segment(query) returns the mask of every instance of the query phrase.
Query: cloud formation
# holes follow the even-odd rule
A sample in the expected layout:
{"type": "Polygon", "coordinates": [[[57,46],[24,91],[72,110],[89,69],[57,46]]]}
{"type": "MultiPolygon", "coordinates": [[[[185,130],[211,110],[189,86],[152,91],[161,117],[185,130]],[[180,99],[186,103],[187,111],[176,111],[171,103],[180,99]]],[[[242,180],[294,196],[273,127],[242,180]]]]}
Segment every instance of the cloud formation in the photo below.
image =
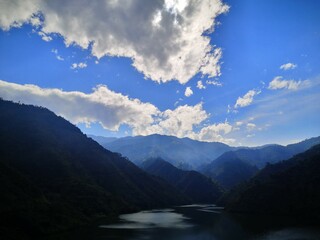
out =
{"type": "Polygon", "coordinates": [[[184,95],[187,97],[190,97],[193,93],[192,89],[190,88],[192,87],[186,87],[184,95]]]}
{"type": "Polygon", "coordinates": [[[282,65],[281,64],[280,69],[287,71],[285,70],[295,69],[297,66],[297,64],[291,63],[287,63],[282,65]]]}
{"type": "Polygon", "coordinates": [[[254,96],[255,96],[261,93],[261,91],[255,90],[251,90],[247,92],[243,97],[239,97],[237,100],[235,106],[234,104],[234,108],[245,107],[250,105],[253,101],[254,96]]]}
{"type": "Polygon", "coordinates": [[[247,123],[246,127],[247,125],[247,130],[251,131],[255,129],[256,128],[256,124],[252,123],[247,123]]]}
{"type": "Polygon", "coordinates": [[[52,49],[51,52],[55,54],[57,60],[62,61],[64,61],[64,58],[61,56],[59,54],[57,49],[52,49]]]}
{"type": "Polygon", "coordinates": [[[221,75],[219,61],[222,55],[222,50],[211,45],[210,40],[206,33],[214,31],[217,16],[228,11],[229,7],[218,0],[204,0],[200,1],[172,0],[147,1],[141,0],[130,1],[126,0],[99,1],[70,0],[66,1],[60,0],[51,1],[39,0],[15,0],[13,1],[2,1],[0,9],[0,27],[6,31],[13,27],[18,27],[27,22],[37,26],[43,37],[49,41],[50,33],[57,33],[63,37],[67,46],[75,44],[85,49],[90,48],[92,54],[98,58],[105,56],[121,56],[131,58],[134,66],[148,78],[158,82],[165,82],[177,79],[181,84],[188,82],[197,72],[212,78],[221,75]]]}
{"type": "Polygon", "coordinates": [[[300,81],[288,80],[284,80],[282,76],[276,76],[269,84],[268,89],[275,90],[280,89],[297,90],[300,88],[304,87],[309,85],[310,82],[308,80],[300,81]]]}
{"type": "Polygon", "coordinates": [[[82,123],[86,123],[88,124],[96,122],[100,123],[104,128],[115,131],[118,130],[121,124],[126,124],[135,128],[141,128],[150,124],[153,122],[153,115],[157,115],[159,111],[154,105],[147,103],[143,103],[136,99],[131,99],[128,97],[110,90],[106,86],[100,85],[95,88],[92,93],[88,94],[76,91],[66,92],[59,89],[44,89],[34,85],[23,85],[1,81],[0,79],[0,96],[5,99],[16,101],[20,101],[24,103],[36,105],[45,107],[64,117],[75,124],[82,123]]]}
{"type": "Polygon", "coordinates": [[[192,137],[190,138],[193,138],[197,140],[205,141],[209,141],[211,142],[213,141],[218,142],[222,142],[227,144],[231,144],[235,142],[235,139],[223,137],[223,135],[230,133],[233,129],[233,128],[228,122],[224,122],[224,123],[213,124],[208,126],[201,129],[199,133],[192,137]]]}
{"type": "Polygon", "coordinates": [[[221,123],[203,126],[203,123],[211,116],[203,108],[201,103],[191,106],[187,105],[179,106],[173,110],[169,109],[161,112],[154,104],[141,102],[139,99],[133,99],[111,90],[106,86],[100,85],[93,89],[93,92],[88,94],[82,92],[74,91],[69,92],[58,89],[47,89],[28,84],[24,85],[12,83],[0,80],[0,95],[3,99],[46,107],[75,124],[82,123],[90,125],[90,123],[99,123],[103,128],[114,131],[117,131],[121,125],[126,125],[130,127],[133,135],[147,135],[155,133],[180,137],[187,137],[198,140],[205,141],[219,141],[227,143],[232,143],[232,139],[224,138],[224,135],[229,133],[233,127],[228,123],[221,123]]]}
{"type": "Polygon", "coordinates": [[[198,81],[197,82],[197,86],[195,86],[199,89],[203,89],[207,88],[203,85],[201,80],[200,80],[198,81]]]}
{"type": "Polygon", "coordinates": [[[79,62],[81,63],[73,63],[70,68],[73,69],[80,69],[88,67],[87,66],[87,64],[83,62],[79,62]]]}
{"type": "Polygon", "coordinates": [[[214,80],[208,80],[207,79],[206,84],[209,85],[220,86],[218,87],[222,86],[222,83],[219,82],[214,80]]]}

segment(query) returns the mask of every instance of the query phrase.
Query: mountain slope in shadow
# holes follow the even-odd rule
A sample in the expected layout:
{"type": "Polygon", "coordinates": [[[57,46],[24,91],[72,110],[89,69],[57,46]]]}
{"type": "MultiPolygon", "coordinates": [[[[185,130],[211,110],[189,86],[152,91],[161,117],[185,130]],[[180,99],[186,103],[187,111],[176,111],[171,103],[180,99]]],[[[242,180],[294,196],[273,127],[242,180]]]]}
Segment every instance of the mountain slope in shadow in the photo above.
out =
{"type": "Polygon", "coordinates": [[[118,154],[110,152],[85,135],[76,127],[64,119],[44,108],[14,103],[7,101],[0,100],[0,193],[1,233],[16,233],[27,236],[54,232],[87,223],[99,217],[113,216],[119,213],[142,209],[189,203],[188,199],[167,183],[146,173],[118,154]]]}
{"type": "Polygon", "coordinates": [[[254,174],[258,172],[258,168],[255,166],[253,166],[242,160],[232,151],[223,154],[203,169],[203,173],[207,176],[212,178],[216,180],[220,185],[226,189],[230,189],[237,185],[250,179],[254,174]]]}
{"type": "Polygon", "coordinates": [[[244,185],[229,193],[224,199],[228,209],[234,211],[246,212],[262,214],[281,215],[289,215],[298,217],[304,219],[313,219],[320,220],[320,145],[316,145],[305,152],[299,154],[288,160],[273,164],[269,164],[256,175],[249,183],[244,185]]]}
{"type": "Polygon", "coordinates": [[[198,203],[212,203],[216,202],[218,198],[222,196],[222,188],[210,179],[196,171],[186,171],[179,169],[175,167],[171,164],[159,158],[155,158],[145,161],[142,165],[142,169],[149,173],[162,178],[174,186],[178,189],[184,194],[188,196],[193,202],[198,203]]]}

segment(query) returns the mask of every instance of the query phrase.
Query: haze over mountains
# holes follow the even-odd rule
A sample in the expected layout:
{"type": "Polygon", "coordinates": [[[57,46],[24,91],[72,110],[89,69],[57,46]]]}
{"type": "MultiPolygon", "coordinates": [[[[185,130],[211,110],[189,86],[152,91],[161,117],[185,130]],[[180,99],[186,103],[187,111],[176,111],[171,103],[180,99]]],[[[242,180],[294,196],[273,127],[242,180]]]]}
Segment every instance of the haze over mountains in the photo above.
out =
{"type": "Polygon", "coordinates": [[[192,140],[188,138],[180,138],[155,134],[155,135],[131,137],[126,137],[118,139],[90,136],[106,148],[112,151],[118,152],[125,156],[134,163],[139,166],[144,166],[144,162],[151,158],[160,158],[180,169],[196,170],[209,177],[220,184],[224,189],[229,189],[248,180],[253,176],[268,163],[274,163],[291,158],[296,154],[300,153],[307,150],[313,146],[320,143],[320,137],[315,137],[293,144],[285,146],[274,144],[270,144],[258,147],[232,147],[222,143],[214,142],[211,143],[192,140]]]}
{"type": "Polygon", "coordinates": [[[128,137],[120,138],[114,141],[102,141],[101,137],[90,136],[103,146],[111,151],[118,152],[127,157],[133,162],[138,165],[140,165],[146,160],[150,158],[161,158],[175,166],[184,169],[198,169],[201,165],[209,163],[217,157],[227,151],[234,149],[234,148],[222,143],[214,142],[203,142],[192,140],[188,138],[177,138],[177,137],[154,134],[155,135],[144,136],[128,137]]]}
{"type": "Polygon", "coordinates": [[[179,168],[186,169],[202,170],[210,167],[211,163],[226,152],[232,151],[236,157],[247,163],[260,169],[264,167],[266,163],[273,163],[290,158],[296,154],[307,150],[320,142],[320,137],[316,137],[285,146],[274,144],[267,145],[259,147],[232,147],[222,143],[214,142],[202,142],[186,138],[180,138],[169,136],[154,134],[156,135],[116,138],[111,138],[99,137],[91,135],[89,136],[111,151],[118,152],[127,157],[136,164],[140,165],[146,160],[150,158],[161,158],[179,168]]]}

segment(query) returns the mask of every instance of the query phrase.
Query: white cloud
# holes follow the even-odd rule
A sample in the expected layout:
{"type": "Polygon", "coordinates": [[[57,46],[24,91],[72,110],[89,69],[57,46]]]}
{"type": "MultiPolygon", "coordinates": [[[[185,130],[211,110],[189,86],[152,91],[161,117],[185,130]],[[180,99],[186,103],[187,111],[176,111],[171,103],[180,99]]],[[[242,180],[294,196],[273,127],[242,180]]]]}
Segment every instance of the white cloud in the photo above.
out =
{"type": "Polygon", "coordinates": [[[236,102],[237,103],[233,106],[236,108],[241,107],[245,107],[251,104],[253,101],[254,96],[255,96],[261,93],[261,91],[255,90],[251,90],[247,92],[243,97],[239,97],[236,102]]]}
{"type": "Polygon", "coordinates": [[[233,129],[231,125],[227,122],[222,123],[214,124],[208,126],[201,129],[199,133],[191,135],[190,138],[197,140],[203,141],[214,142],[212,141],[218,142],[222,142],[227,144],[231,144],[235,142],[235,139],[229,138],[225,138],[223,135],[230,133],[233,129]]]}
{"type": "Polygon", "coordinates": [[[88,67],[87,66],[87,64],[82,62],[78,63],[73,63],[70,68],[73,69],[80,69],[88,67]]]}
{"type": "Polygon", "coordinates": [[[134,128],[142,128],[152,123],[153,121],[153,115],[158,114],[159,110],[153,105],[149,103],[143,103],[136,99],[131,99],[128,97],[112,91],[105,86],[101,85],[96,87],[91,94],[74,91],[70,92],[66,92],[59,89],[44,89],[34,85],[21,85],[0,80],[0,96],[5,99],[46,107],[55,112],[55,113],[64,117],[75,124],[80,123],[87,123],[98,122],[105,128],[111,130],[117,130],[121,124],[126,124],[134,128]]]}
{"type": "Polygon", "coordinates": [[[56,58],[60,61],[64,61],[64,58],[58,54],[58,50],[56,49],[52,49],[51,52],[55,54],[56,58]]]}
{"type": "Polygon", "coordinates": [[[295,69],[297,66],[297,64],[291,63],[287,63],[282,65],[281,64],[280,69],[285,70],[295,69]]]}
{"type": "Polygon", "coordinates": [[[255,134],[249,134],[245,137],[250,138],[251,138],[255,136],[255,134]]]}
{"type": "Polygon", "coordinates": [[[64,58],[58,55],[55,57],[60,61],[64,61],[64,58]]]}
{"type": "Polygon", "coordinates": [[[246,127],[247,125],[247,130],[251,131],[255,129],[256,128],[256,124],[252,123],[247,123],[246,127]]]}
{"type": "Polygon", "coordinates": [[[0,28],[8,30],[12,27],[18,27],[27,22],[39,22],[30,19],[37,17],[33,14],[40,12],[43,16],[41,24],[37,29],[45,34],[58,33],[63,37],[67,46],[76,44],[85,49],[91,48],[92,54],[98,58],[105,56],[121,56],[131,58],[134,66],[148,78],[158,82],[164,82],[176,80],[183,84],[189,81],[195,74],[199,73],[211,77],[215,77],[221,75],[219,61],[222,54],[222,50],[210,44],[210,38],[203,33],[213,31],[216,24],[216,17],[228,11],[229,7],[218,0],[186,1],[182,0],[150,1],[139,0],[133,1],[86,1],[70,0],[66,1],[60,0],[51,1],[39,0],[15,0],[13,1],[2,1],[0,9],[0,28]]]}
{"type": "Polygon", "coordinates": [[[240,126],[244,124],[242,121],[237,121],[236,124],[236,126],[240,126]]]}
{"type": "Polygon", "coordinates": [[[52,40],[52,37],[51,37],[45,33],[41,31],[40,32],[39,30],[38,35],[41,36],[42,40],[47,41],[48,42],[52,40]]]}
{"type": "Polygon", "coordinates": [[[206,112],[202,107],[202,102],[194,106],[190,106],[186,105],[180,106],[173,110],[168,109],[160,113],[154,123],[148,127],[141,129],[136,129],[132,132],[136,135],[147,135],[151,134],[156,133],[167,135],[171,135],[179,137],[185,137],[193,134],[194,127],[198,125],[208,118],[210,116],[206,112]]]}
{"type": "Polygon", "coordinates": [[[7,31],[8,30],[12,27],[21,27],[25,22],[30,23],[35,25],[35,26],[39,25],[39,22],[34,19],[36,18],[34,14],[38,11],[39,7],[39,1],[35,0],[34,1],[30,0],[15,0],[7,1],[3,0],[1,1],[0,2],[0,28],[7,31]]]}
{"type": "Polygon", "coordinates": [[[302,81],[286,80],[285,79],[284,81],[282,76],[276,76],[269,84],[268,89],[274,90],[278,89],[282,89],[297,90],[300,88],[310,85],[310,81],[306,80],[302,81]]]}
{"type": "Polygon", "coordinates": [[[222,86],[222,83],[221,83],[217,81],[211,80],[207,80],[206,83],[207,85],[222,86]]]}
{"type": "Polygon", "coordinates": [[[186,87],[184,95],[187,97],[190,97],[193,93],[192,89],[190,88],[192,87],[186,87]]]}
{"type": "Polygon", "coordinates": [[[199,89],[203,89],[207,88],[203,85],[201,80],[200,80],[197,82],[197,86],[195,86],[199,89]]]}
{"type": "Polygon", "coordinates": [[[156,133],[181,137],[187,137],[198,140],[205,141],[219,141],[227,143],[233,143],[233,139],[225,138],[225,134],[232,132],[232,126],[227,122],[203,126],[204,121],[208,120],[210,115],[203,108],[201,102],[193,106],[186,105],[180,106],[172,110],[168,109],[164,111],[160,111],[157,107],[149,103],[144,103],[137,99],[133,99],[118,93],[112,91],[106,86],[100,85],[93,89],[93,92],[88,94],[76,91],[67,92],[59,89],[45,89],[31,84],[21,85],[0,80],[0,95],[3,99],[46,107],[75,124],[84,123],[89,126],[92,123],[100,123],[103,128],[114,131],[117,131],[121,125],[126,125],[130,127],[133,135],[147,135],[156,133]]]}

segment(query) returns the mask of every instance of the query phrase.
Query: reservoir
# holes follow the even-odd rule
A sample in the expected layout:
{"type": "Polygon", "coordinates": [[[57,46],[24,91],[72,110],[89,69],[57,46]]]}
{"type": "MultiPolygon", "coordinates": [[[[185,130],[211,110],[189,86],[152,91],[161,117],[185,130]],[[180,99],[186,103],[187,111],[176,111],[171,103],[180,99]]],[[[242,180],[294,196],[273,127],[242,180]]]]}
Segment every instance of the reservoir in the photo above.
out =
{"type": "MultiPolygon", "coordinates": [[[[232,214],[225,212],[222,208],[212,204],[195,204],[162,209],[156,209],[121,215],[112,223],[104,224],[103,222],[96,226],[68,233],[65,237],[67,239],[88,239],[143,240],[149,239],[162,240],[245,240],[295,240],[299,239],[304,240],[320,240],[320,229],[316,226],[301,226],[296,220],[282,217],[254,216],[252,215],[232,214]]],[[[64,239],[62,236],[58,239],[64,239]]]]}

